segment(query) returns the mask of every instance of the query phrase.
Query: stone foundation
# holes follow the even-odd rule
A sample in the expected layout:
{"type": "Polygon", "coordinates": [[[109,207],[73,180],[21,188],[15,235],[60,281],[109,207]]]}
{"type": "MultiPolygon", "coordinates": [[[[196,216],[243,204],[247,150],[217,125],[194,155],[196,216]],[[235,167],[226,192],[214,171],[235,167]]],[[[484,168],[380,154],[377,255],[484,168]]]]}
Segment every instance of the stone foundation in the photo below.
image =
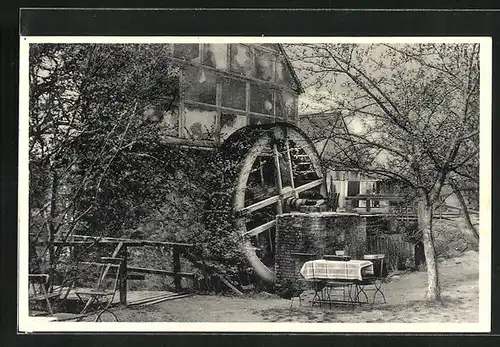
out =
{"type": "Polygon", "coordinates": [[[377,230],[389,227],[386,217],[382,215],[363,215],[352,213],[323,212],[321,213],[290,213],[277,216],[276,237],[276,260],[275,264],[276,281],[277,285],[291,279],[300,278],[299,272],[304,262],[309,260],[322,258],[326,254],[335,254],[335,251],[342,250],[354,259],[362,259],[363,255],[369,253],[367,235],[371,235],[377,230]]]}

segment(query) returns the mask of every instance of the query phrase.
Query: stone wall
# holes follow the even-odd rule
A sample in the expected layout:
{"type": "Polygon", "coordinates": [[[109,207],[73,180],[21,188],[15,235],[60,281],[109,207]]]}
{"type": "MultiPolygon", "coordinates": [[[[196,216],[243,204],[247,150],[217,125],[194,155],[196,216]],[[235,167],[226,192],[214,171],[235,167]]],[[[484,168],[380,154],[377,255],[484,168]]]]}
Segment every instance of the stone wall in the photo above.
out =
{"type": "Polygon", "coordinates": [[[275,267],[276,277],[276,283],[279,284],[289,279],[298,278],[300,269],[305,261],[322,258],[326,254],[335,254],[335,250],[343,250],[354,259],[361,259],[366,252],[367,218],[357,214],[327,212],[323,213],[292,213],[277,216],[276,239],[276,263],[275,267]]]}

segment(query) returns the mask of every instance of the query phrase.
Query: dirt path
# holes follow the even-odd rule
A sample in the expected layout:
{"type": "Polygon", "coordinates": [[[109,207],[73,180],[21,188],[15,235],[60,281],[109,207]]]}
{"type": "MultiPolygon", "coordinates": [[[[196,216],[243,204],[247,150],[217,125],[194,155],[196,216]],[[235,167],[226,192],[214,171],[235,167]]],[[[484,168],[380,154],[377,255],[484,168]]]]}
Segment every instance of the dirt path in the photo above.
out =
{"type": "Polygon", "coordinates": [[[309,292],[305,294],[306,300],[299,308],[298,301],[294,304],[294,308],[290,309],[290,301],[279,298],[273,295],[260,294],[253,297],[195,296],[166,302],[153,306],[121,309],[117,313],[121,321],[165,321],[188,322],[284,322],[288,321],[301,322],[413,322],[478,322],[479,288],[478,284],[479,264],[477,251],[469,251],[457,258],[447,259],[439,263],[443,303],[430,303],[423,301],[426,289],[426,273],[416,272],[394,277],[383,286],[388,304],[365,305],[354,308],[346,307],[320,308],[316,307],[312,308],[307,300],[313,295],[309,292]]]}

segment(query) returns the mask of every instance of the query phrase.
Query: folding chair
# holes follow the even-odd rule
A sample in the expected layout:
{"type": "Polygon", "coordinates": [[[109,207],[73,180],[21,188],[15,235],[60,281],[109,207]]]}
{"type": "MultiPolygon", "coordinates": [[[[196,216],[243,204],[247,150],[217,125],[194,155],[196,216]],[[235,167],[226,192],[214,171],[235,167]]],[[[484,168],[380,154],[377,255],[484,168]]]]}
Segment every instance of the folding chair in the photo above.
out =
{"type": "Polygon", "coordinates": [[[94,283],[93,287],[89,288],[78,288],[73,291],[84,306],[80,314],[80,320],[91,314],[96,314],[95,322],[101,321],[105,313],[109,313],[113,318],[114,321],[119,321],[116,315],[110,308],[112,304],[117,290],[121,268],[123,265],[123,258],[102,257],[100,262],[86,262],[82,263],[86,268],[86,273],[82,281],[94,283]]]}
{"type": "MultiPolygon", "coordinates": [[[[52,293],[48,293],[47,286],[49,278],[49,274],[29,274],[29,302],[45,302],[47,312],[51,315],[53,315],[53,311],[51,303],[51,300],[57,297],[61,294],[58,292],[52,293]]],[[[30,307],[30,315],[31,313],[31,305],[30,307]]]]}
{"type": "Polygon", "coordinates": [[[374,268],[374,276],[369,276],[363,277],[362,281],[359,281],[356,285],[357,290],[356,293],[356,297],[359,301],[359,295],[363,294],[368,303],[368,298],[366,290],[370,290],[374,291],[372,300],[372,304],[374,304],[377,296],[379,293],[384,302],[382,303],[386,303],[386,299],[382,289],[382,285],[384,280],[387,275],[384,266],[384,262],[385,254],[376,254],[372,255],[366,255],[362,258],[372,261],[374,268]],[[373,288],[367,289],[368,286],[373,286],[373,288]]]}

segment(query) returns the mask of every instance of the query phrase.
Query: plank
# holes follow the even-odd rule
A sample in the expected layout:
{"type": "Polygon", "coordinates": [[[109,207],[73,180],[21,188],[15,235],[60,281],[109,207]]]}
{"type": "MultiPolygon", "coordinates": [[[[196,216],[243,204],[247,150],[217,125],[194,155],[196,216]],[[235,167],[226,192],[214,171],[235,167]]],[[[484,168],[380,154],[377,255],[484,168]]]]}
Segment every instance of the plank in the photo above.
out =
{"type": "Polygon", "coordinates": [[[146,297],[142,298],[132,301],[129,302],[129,305],[141,305],[150,302],[160,300],[171,297],[176,297],[180,295],[180,294],[170,292],[164,293],[166,292],[162,292],[162,294],[151,296],[146,297]]]}
{"type": "Polygon", "coordinates": [[[153,296],[147,297],[140,299],[136,300],[132,303],[130,304],[138,305],[153,301],[154,301],[169,297],[177,296],[179,294],[172,293],[168,293],[170,294],[164,294],[153,296]]]}
{"type": "Polygon", "coordinates": [[[279,201],[280,197],[279,195],[276,195],[248,206],[241,209],[238,212],[245,214],[251,213],[258,210],[273,204],[279,201]]]}
{"type": "MultiPolygon", "coordinates": [[[[147,245],[158,245],[173,246],[188,247],[192,247],[195,245],[191,243],[172,242],[162,241],[146,240],[142,240],[123,238],[103,237],[99,237],[84,235],[74,235],[74,237],[78,238],[98,240],[100,242],[104,242],[115,243],[124,242],[128,245],[134,246],[147,245]]],[[[68,241],[68,243],[73,244],[81,241],[68,241]]]]}
{"type": "MultiPolygon", "coordinates": [[[[163,270],[150,268],[146,268],[133,266],[128,266],[127,269],[128,271],[140,273],[154,274],[171,276],[175,276],[176,274],[174,271],[163,270]]],[[[194,278],[194,273],[180,272],[178,272],[177,275],[181,277],[194,278]]]]}
{"type": "Polygon", "coordinates": [[[240,291],[233,285],[221,275],[217,273],[216,272],[216,276],[225,284],[237,294],[241,296],[245,295],[240,291]]]}
{"type": "Polygon", "coordinates": [[[324,179],[322,178],[315,180],[301,186],[295,188],[295,192],[298,193],[300,193],[308,190],[318,186],[324,183],[324,179]]]}
{"type": "Polygon", "coordinates": [[[243,234],[243,236],[247,237],[250,236],[254,236],[259,234],[275,226],[276,222],[276,220],[272,220],[255,228],[248,231],[243,234]]]}
{"type": "Polygon", "coordinates": [[[190,294],[180,294],[182,295],[177,295],[174,297],[168,297],[161,299],[155,300],[157,301],[150,302],[143,304],[141,304],[145,306],[160,303],[166,301],[178,299],[183,298],[190,296],[190,294]]]}
{"type": "MultiPolygon", "coordinates": [[[[282,196],[283,194],[283,190],[281,172],[279,159],[279,155],[277,147],[278,146],[274,143],[272,146],[276,173],[277,182],[278,186],[277,185],[279,195],[282,196]]],[[[282,202],[280,198],[277,203],[277,211],[278,215],[283,213],[282,208],[282,202]]]]}

